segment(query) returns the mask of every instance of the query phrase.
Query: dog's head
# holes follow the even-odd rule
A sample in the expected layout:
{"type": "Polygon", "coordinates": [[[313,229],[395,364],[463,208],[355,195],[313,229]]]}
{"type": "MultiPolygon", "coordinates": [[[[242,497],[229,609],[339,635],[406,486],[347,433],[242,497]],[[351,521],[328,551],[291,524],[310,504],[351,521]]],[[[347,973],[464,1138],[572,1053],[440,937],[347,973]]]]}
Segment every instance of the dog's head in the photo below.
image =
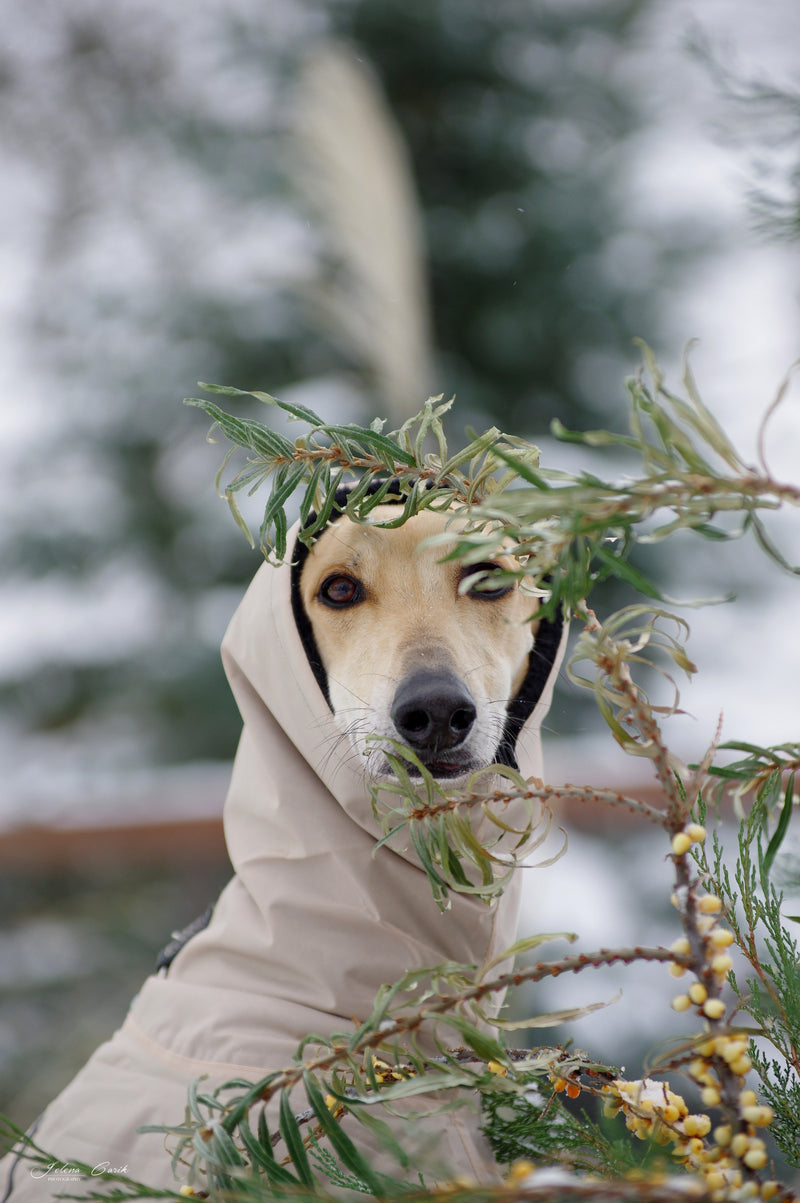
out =
{"type": "MultiPolygon", "coordinates": [[[[396,740],[410,748],[437,779],[457,779],[496,761],[508,720],[508,705],[526,680],[538,625],[534,617],[538,602],[515,585],[458,591],[462,580],[477,569],[442,560],[447,546],[425,546],[425,540],[446,531],[453,515],[425,510],[396,528],[354,524],[344,516],[332,523],[316,541],[301,567],[298,593],[318,662],[312,664],[326,692],[338,729],[350,739],[372,778],[391,772],[381,744],[366,740],[370,734],[396,740]]],[[[396,518],[396,506],[378,506],[373,515],[378,521],[396,518]]],[[[512,558],[502,556],[485,566],[512,566],[512,558]]]]}

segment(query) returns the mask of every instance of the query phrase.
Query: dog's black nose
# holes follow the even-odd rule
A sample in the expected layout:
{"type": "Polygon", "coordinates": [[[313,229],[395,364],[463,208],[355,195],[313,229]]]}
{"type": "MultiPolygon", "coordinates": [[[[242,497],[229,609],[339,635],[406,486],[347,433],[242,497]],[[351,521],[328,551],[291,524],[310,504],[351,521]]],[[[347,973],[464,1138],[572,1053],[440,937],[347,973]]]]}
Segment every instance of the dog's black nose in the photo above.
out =
{"type": "Polygon", "coordinates": [[[420,671],[405,679],[398,688],[394,699],[391,716],[401,740],[414,750],[440,751],[457,747],[465,740],[475,722],[476,709],[472,696],[460,680],[449,671],[420,671]]]}

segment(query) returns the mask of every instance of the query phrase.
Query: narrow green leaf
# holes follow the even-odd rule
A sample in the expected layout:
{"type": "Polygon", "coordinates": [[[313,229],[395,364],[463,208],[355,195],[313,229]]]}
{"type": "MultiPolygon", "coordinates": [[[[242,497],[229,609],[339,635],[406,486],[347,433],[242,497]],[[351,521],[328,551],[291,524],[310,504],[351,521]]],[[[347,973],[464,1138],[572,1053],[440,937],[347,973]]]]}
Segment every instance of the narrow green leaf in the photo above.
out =
{"type": "Polygon", "coordinates": [[[408,1152],[402,1145],[389,1125],[363,1107],[358,1107],[353,1110],[354,1117],[375,1136],[380,1144],[392,1154],[404,1169],[413,1168],[408,1152]]]}
{"type": "Polygon", "coordinates": [[[255,541],[247,523],[240,510],[237,502],[234,493],[226,489],[225,495],[228,505],[236,523],[244,534],[251,548],[255,548],[255,541]]]}
{"type": "Polygon", "coordinates": [[[243,1168],[245,1163],[233,1140],[220,1123],[215,1123],[212,1127],[212,1134],[210,1139],[207,1143],[202,1133],[195,1134],[200,1143],[201,1151],[206,1152],[223,1168],[243,1168]]]}
{"type": "Polygon", "coordinates": [[[750,521],[758,543],[769,558],[793,575],[800,575],[800,566],[791,564],[783,555],[768,534],[761,520],[755,514],[751,512],[750,521]]]}
{"type": "Polygon", "coordinates": [[[774,757],[771,756],[770,750],[744,741],[727,741],[719,745],[721,750],[732,750],[748,752],[760,760],[766,759],[766,763],[775,763],[774,757]]]}
{"type": "Polygon", "coordinates": [[[282,401],[263,391],[252,391],[249,395],[265,404],[276,407],[288,414],[291,418],[304,421],[314,428],[323,427],[323,421],[314,411],[300,404],[282,401]]]}
{"type": "Polygon", "coordinates": [[[241,1139],[251,1159],[253,1165],[264,1172],[271,1184],[297,1187],[301,1185],[301,1181],[276,1161],[272,1147],[269,1133],[265,1132],[266,1139],[260,1139],[255,1137],[244,1117],[238,1126],[237,1133],[241,1139]]]}
{"type": "Polygon", "coordinates": [[[523,938],[519,940],[503,951],[482,967],[480,978],[485,978],[489,971],[504,961],[515,958],[537,948],[541,945],[555,940],[564,939],[573,944],[578,938],[577,933],[565,932],[543,933],[523,938]]]}
{"type": "Polygon", "coordinates": [[[768,878],[776,855],[785,837],[789,824],[794,804],[795,773],[793,771],[789,777],[786,787],[783,804],[776,829],[769,842],[762,861],[762,880],[768,878]]]}
{"type": "Polygon", "coordinates": [[[690,364],[690,354],[696,343],[694,339],[687,344],[684,352],[682,377],[684,386],[697,414],[698,428],[703,434],[707,441],[728,464],[733,469],[738,471],[743,467],[744,463],[715,417],[702,401],[690,364]]]}
{"type": "Polygon", "coordinates": [[[247,421],[246,426],[249,447],[268,460],[278,459],[291,461],[293,457],[294,447],[290,441],[261,423],[247,421]]]}
{"type": "Polygon", "coordinates": [[[445,1016],[432,1016],[428,1017],[457,1030],[462,1037],[465,1044],[475,1052],[479,1059],[486,1061],[495,1060],[501,1062],[506,1058],[506,1051],[499,1042],[477,1028],[459,1015],[449,1013],[445,1016]]]}
{"type": "Polygon", "coordinates": [[[375,1173],[348,1135],[344,1131],[328,1107],[322,1094],[310,1073],[304,1073],[303,1080],[308,1100],[333,1148],[344,1166],[359,1178],[378,1196],[386,1193],[379,1176],[375,1173]]]}
{"type": "MultiPolygon", "coordinates": [[[[293,465],[280,477],[276,478],[272,491],[266,504],[260,527],[260,537],[262,544],[268,544],[273,541],[269,539],[270,528],[274,525],[279,514],[282,513],[285,520],[284,505],[295,491],[303,474],[303,465],[293,465]]],[[[285,548],[279,552],[276,546],[276,553],[282,557],[285,553],[285,548]]]]}
{"type": "Polygon", "coordinates": [[[505,1031],[512,1031],[528,1029],[535,1029],[560,1026],[564,1023],[576,1020],[613,1004],[623,995],[620,989],[612,998],[608,1000],[541,1014],[516,1021],[495,1018],[492,1022],[498,1027],[505,1031]]]}
{"type": "Polygon", "coordinates": [[[314,1185],[314,1178],[303,1141],[302,1134],[293,1113],[289,1100],[289,1094],[288,1090],[283,1090],[280,1095],[279,1110],[279,1129],[288,1153],[300,1179],[303,1184],[310,1187],[314,1185]]]}
{"type": "Polygon", "coordinates": [[[429,853],[424,833],[419,823],[412,821],[408,826],[417,855],[432,885],[437,891],[440,898],[445,898],[447,894],[448,884],[437,871],[429,853]]]}
{"type": "Polygon", "coordinates": [[[286,514],[283,510],[279,510],[275,515],[274,524],[274,549],[275,555],[278,560],[283,560],[287,552],[287,543],[288,527],[286,514]]]}
{"type": "Polygon", "coordinates": [[[603,430],[579,431],[572,431],[567,428],[557,419],[553,419],[550,424],[551,433],[558,441],[576,443],[592,447],[607,446],[624,446],[629,448],[638,449],[640,444],[637,439],[603,430]]]}
{"type": "Polygon", "coordinates": [[[665,600],[660,590],[629,562],[611,553],[601,542],[593,548],[595,557],[605,564],[611,573],[619,579],[630,585],[639,592],[656,600],[665,600]]]}

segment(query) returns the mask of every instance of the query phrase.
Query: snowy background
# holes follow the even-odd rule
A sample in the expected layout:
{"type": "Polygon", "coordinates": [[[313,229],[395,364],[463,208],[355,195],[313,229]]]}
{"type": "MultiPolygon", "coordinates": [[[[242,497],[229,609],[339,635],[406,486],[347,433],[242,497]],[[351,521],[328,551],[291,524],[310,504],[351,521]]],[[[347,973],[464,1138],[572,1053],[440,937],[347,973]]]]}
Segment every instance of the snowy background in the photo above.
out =
{"type": "MultiPolygon", "coordinates": [[[[0,583],[0,832],[31,824],[76,827],[218,814],[237,723],[216,663],[216,649],[253,563],[212,488],[219,454],[203,444],[204,422],[180,409],[179,398],[241,361],[231,383],[288,391],[327,412],[357,417],[374,404],[355,368],[317,350],[313,327],[299,325],[303,355],[274,357],[274,378],[252,377],[261,340],[275,349],[298,316],[285,292],[313,280],[320,256],[320,235],[282,182],[269,140],[286,125],[281,81],[306,44],[325,34],[334,5],[235,2],[225,8],[226,36],[239,31],[238,58],[219,42],[220,6],[132,4],[126,26],[96,3],[48,5],[34,13],[4,0],[0,80],[10,101],[0,119],[4,164],[0,211],[0,394],[2,409],[0,512],[4,569],[0,583]],[[171,104],[165,113],[136,95],[124,110],[126,56],[102,56],[98,31],[131,56],[131,89],[142,87],[142,64],[152,63],[154,96],[171,104]],[[138,541],[144,525],[156,530],[159,505],[183,513],[180,536],[155,552],[138,541]],[[247,157],[261,161],[259,193],[226,186],[247,157]],[[180,695],[180,682],[195,682],[200,711],[215,715],[206,732],[180,695]],[[205,135],[211,171],[198,172],[189,149],[205,135]],[[175,755],[165,757],[157,733],[167,723],[175,755]],[[166,328],[159,305],[166,295],[172,316],[166,328]],[[62,70],[70,37],[73,75],[62,70]],[[169,129],[181,119],[183,144],[169,129]],[[108,92],[108,121],[97,123],[108,92]]],[[[796,90],[800,73],[800,9],[789,0],[707,0],[701,5],[670,1],[636,6],[623,43],[596,33],[575,40],[574,70],[597,74],[633,100],[637,118],[613,152],[605,203],[614,207],[613,229],[567,267],[565,291],[579,311],[600,277],[608,288],[629,287],[658,327],[627,329],[652,341],[674,386],[685,342],[699,340],[691,361],[703,396],[748,461],[754,459],[760,420],[800,350],[797,243],[759,230],[747,198],[755,183],[776,181],[799,138],[772,139],[723,93],[708,60],[688,50],[701,41],[736,77],[796,90]],[[680,259],[680,271],[662,272],[664,248],[680,259]]],[[[666,565],[670,593],[691,597],[738,593],[738,603],[688,612],[698,678],[682,690],[685,715],[670,719],[671,745],[688,760],[701,755],[724,712],[723,737],[773,743],[797,738],[800,647],[795,581],[741,543],[699,555],[689,546],[666,565]]],[[[81,1003],[66,985],[98,981],[111,965],[119,985],[107,1015],[84,1034],[86,1047],[119,1016],[150,949],[171,926],[176,894],[147,879],[146,904],[131,886],[132,907],[147,915],[136,956],[121,956],[113,929],[100,937],[91,900],[79,914],[47,917],[45,895],[65,906],[51,874],[41,899],[20,873],[7,878],[9,929],[0,939],[0,982],[13,1002],[0,1029],[0,1072],[8,1071],[7,1097],[31,1113],[66,1069],[50,1072],[45,1033],[74,1034],[81,1003]],[[20,1088],[24,1046],[39,1058],[40,1092],[20,1088]],[[45,1001],[34,992],[44,978],[50,993],[45,1001]],[[56,987],[68,1001],[53,1010],[56,987]]],[[[569,862],[530,876],[524,927],[580,931],[584,947],[635,939],[645,896],[650,940],[674,938],[661,902],[669,881],[653,882],[658,847],[607,817],[573,836],[569,862]]],[[[637,782],[642,767],[630,766],[565,686],[557,695],[546,732],[550,780],[637,782]]],[[[637,357],[596,347],[577,354],[570,370],[576,398],[609,396],[609,422],[621,422],[622,379],[637,357]]],[[[800,481],[800,384],[795,381],[769,427],[766,456],[776,478],[800,481]]],[[[612,1040],[603,1055],[620,1056],[632,1019],[647,1012],[655,971],[626,988],[626,1002],[584,1023],[577,1041],[612,1040]]],[[[538,127],[537,170],[577,174],[593,148],[553,120],[538,127]]],[[[546,466],[574,468],[575,452],[545,435],[547,417],[562,413],[557,396],[530,417],[546,466]]],[[[533,38],[511,67],[555,80],[564,69],[543,38],[533,38]]],[[[797,516],[789,513],[772,526],[787,558],[800,561],[797,516]]],[[[602,4],[560,2],[576,26],[597,16],[602,4]]],[[[583,988],[581,997],[609,997],[618,986],[612,974],[583,988]]],[[[444,389],[457,356],[440,353],[444,389]]],[[[206,905],[195,881],[187,902],[206,905]]],[[[581,425],[603,421],[587,405],[581,425]]],[[[470,416],[482,405],[466,388],[470,416]]],[[[214,883],[225,868],[200,873],[214,883]]]]}

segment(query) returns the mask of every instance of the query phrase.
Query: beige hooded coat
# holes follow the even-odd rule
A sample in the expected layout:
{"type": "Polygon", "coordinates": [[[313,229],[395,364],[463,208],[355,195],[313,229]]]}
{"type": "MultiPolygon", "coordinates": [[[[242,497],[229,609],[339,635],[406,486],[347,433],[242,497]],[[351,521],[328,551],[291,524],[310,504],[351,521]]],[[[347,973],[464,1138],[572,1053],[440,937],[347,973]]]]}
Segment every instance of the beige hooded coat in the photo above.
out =
{"type": "MultiPolygon", "coordinates": [[[[124,1172],[151,1185],[177,1189],[161,1135],[136,1133],[140,1125],[182,1122],[188,1086],[200,1075],[209,1075],[204,1091],[234,1077],[255,1080],[290,1063],[300,1040],[307,1034],[347,1030],[371,1012],[377,989],[409,969],[450,961],[479,963],[508,947],[516,937],[520,873],[492,909],[467,895],[452,894],[452,909],[441,914],[413,852],[384,847],[373,857],[378,830],[364,780],[341,743],[331,745],[331,715],[294,619],[292,598],[297,573],[265,565],[259,569],[229,627],[222,648],[224,665],[244,723],[224,812],[225,833],[235,875],[217,902],[209,925],[188,941],[165,971],[146,980],[122,1026],[47,1109],[35,1128],[35,1140],[58,1159],[47,1175],[10,1155],[0,1165],[0,1202],[37,1203],[76,1186],[69,1159],[124,1172]]],[[[542,626],[533,655],[540,665],[530,696],[516,701],[518,735],[511,740],[522,774],[541,776],[540,732],[563,651],[560,626],[542,626]]],[[[475,1120],[455,1113],[438,1125],[443,1136],[437,1152],[455,1171],[493,1182],[496,1173],[475,1120]]]]}

